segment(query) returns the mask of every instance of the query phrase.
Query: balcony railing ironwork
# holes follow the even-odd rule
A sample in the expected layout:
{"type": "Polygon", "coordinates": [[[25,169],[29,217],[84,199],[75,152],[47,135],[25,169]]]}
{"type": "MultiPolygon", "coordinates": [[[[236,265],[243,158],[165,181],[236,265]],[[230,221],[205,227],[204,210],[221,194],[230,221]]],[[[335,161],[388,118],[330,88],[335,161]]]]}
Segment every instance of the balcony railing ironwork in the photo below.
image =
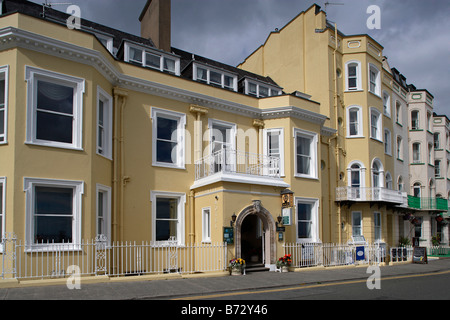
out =
{"type": "Polygon", "coordinates": [[[196,174],[196,181],[219,173],[239,174],[275,178],[280,178],[280,158],[275,157],[233,150],[222,149],[222,150],[213,153],[195,162],[196,174]]]}
{"type": "Polygon", "coordinates": [[[448,201],[447,199],[439,198],[417,197],[412,196],[408,196],[408,207],[413,209],[422,210],[434,210],[446,212],[449,210],[448,201]]]}
{"type": "Polygon", "coordinates": [[[407,193],[384,188],[372,187],[340,187],[336,189],[336,201],[344,201],[367,202],[386,202],[396,204],[400,206],[407,206],[407,193]]]}

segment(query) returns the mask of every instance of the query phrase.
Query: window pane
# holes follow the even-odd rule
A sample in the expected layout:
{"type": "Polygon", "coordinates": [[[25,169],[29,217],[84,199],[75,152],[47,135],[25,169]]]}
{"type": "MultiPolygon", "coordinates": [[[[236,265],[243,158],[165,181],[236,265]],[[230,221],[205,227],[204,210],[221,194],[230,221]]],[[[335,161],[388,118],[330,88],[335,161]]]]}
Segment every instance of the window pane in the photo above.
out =
{"type": "Polygon", "coordinates": [[[3,79],[4,80],[0,80],[0,107],[3,107],[5,102],[5,80],[3,79]]]}
{"type": "Polygon", "coordinates": [[[304,174],[310,174],[311,154],[311,143],[310,139],[301,137],[297,137],[297,173],[304,174]]]}
{"type": "Polygon", "coordinates": [[[58,188],[42,187],[36,187],[35,192],[35,214],[43,215],[48,214],[68,215],[72,215],[73,207],[73,189],[58,188]]]}
{"type": "Polygon", "coordinates": [[[303,239],[307,238],[311,238],[311,224],[308,222],[299,222],[298,225],[298,238],[303,239]]]}
{"type": "Polygon", "coordinates": [[[311,217],[312,205],[310,204],[299,203],[298,206],[298,220],[301,221],[310,221],[311,219],[311,217]]]}
{"type": "Polygon", "coordinates": [[[64,143],[73,143],[73,117],[42,112],[37,111],[37,119],[36,138],[40,140],[52,141],[64,143]]]}
{"type": "Polygon", "coordinates": [[[157,141],[157,162],[170,163],[176,164],[177,160],[177,142],[157,141]]]}
{"type": "Polygon", "coordinates": [[[133,48],[130,48],[130,52],[129,50],[130,56],[130,61],[135,61],[141,63],[142,63],[142,50],[133,48]]]}
{"type": "Polygon", "coordinates": [[[177,211],[178,201],[177,199],[159,198],[156,201],[156,218],[159,219],[177,219],[177,211]]]}
{"type": "Polygon", "coordinates": [[[73,200],[73,189],[42,187],[36,187],[35,192],[35,206],[34,233],[36,242],[46,241],[58,243],[67,242],[72,242],[73,200]]]}
{"type": "Polygon", "coordinates": [[[176,131],[178,126],[178,122],[177,120],[162,118],[163,117],[158,117],[157,122],[157,139],[162,139],[172,141],[172,140],[176,140],[176,136],[174,136],[174,132],[176,131]]]}
{"type": "Polygon", "coordinates": [[[252,83],[248,83],[248,93],[252,95],[257,95],[257,88],[256,84],[252,83]]]}
{"type": "Polygon", "coordinates": [[[35,219],[35,243],[48,242],[53,243],[68,243],[72,242],[72,217],[58,217],[37,216],[35,219]]]}
{"type": "Polygon", "coordinates": [[[200,80],[206,82],[207,80],[207,71],[206,69],[198,68],[197,69],[197,80],[200,80]]]}
{"type": "Polygon", "coordinates": [[[355,65],[351,65],[348,67],[348,71],[349,77],[356,77],[357,73],[357,67],[355,65]]]}
{"type": "Polygon", "coordinates": [[[146,66],[158,69],[160,69],[160,63],[161,65],[160,58],[162,57],[153,54],[147,53],[146,54],[146,66]]]}
{"type": "Polygon", "coordinates": [[[175,60],[167,58],[164,58],[164,70],[174,73],[175,71],[175,60]]]}
{"type": "Polygon", "coordinates": [[[259,96],[261,97],[265,97],[269,96],[269,89],[265,87],[261,86],[259,88],[259,96]]]}
{"type": "Polygon", "coordinates": [[[38,81],[37,106],[38,109],[43,110],[52,111],[69,115],[73,115],[74,88],[60,85],[43,81],[38,81]]]}
{"type": "Polygon", "coordinates": [[[177,237],[177,221],[157,220],[156,223],[156,241],[166,241],[170,239],[172,237],[177,237]]]}
{"type": "Polygon", "coordinates": [[[210,82],[212,83],[221,85],[222,81],[221,78],[221,74],[213,71],[210,71],[210,82]]]}
{"type": "Polygon", "coordinates": [[[225,87],[233,88],[234,86],[234,81],[233,77],[227,76],[225,76],[224,79],[225,83],[224,84],[225,87]]]}

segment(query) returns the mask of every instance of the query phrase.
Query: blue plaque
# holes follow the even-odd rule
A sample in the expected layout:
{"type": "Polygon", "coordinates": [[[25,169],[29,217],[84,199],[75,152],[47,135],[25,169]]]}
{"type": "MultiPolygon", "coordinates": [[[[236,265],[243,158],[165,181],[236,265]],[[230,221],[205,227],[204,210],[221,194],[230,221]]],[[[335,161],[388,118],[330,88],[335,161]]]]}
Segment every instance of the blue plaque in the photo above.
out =
{"type": "Polygon", "coordinates": [[[360,247],[356,247],[356,261],[360,261],[365,260],[365,247],[363,246],[358,246],[360,247]]]}

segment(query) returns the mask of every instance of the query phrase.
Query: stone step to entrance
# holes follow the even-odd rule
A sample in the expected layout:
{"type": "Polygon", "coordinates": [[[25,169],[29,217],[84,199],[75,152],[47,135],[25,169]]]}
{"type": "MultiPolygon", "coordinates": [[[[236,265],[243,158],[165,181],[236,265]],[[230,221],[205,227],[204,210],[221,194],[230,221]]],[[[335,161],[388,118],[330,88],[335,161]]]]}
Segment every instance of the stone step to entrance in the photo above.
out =
{"type": "Polygon", "coordinates": [[[246,273],[257,272],[266,272],[270,271],[270,269],[265,267],[264,264],[251,264],[246,266],[246,273]]]}

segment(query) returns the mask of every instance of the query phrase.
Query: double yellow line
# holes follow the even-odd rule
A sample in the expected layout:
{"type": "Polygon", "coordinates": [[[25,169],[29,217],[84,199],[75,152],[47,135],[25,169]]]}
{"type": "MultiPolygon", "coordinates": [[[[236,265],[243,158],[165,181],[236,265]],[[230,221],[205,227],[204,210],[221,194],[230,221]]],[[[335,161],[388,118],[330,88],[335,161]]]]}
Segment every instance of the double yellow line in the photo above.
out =
{"type": "MultiPolygon", "coordinates": [[[[302,284],[294,287],[283,288],[271,289],[252,291],[239,291],[227,293],[206,295],[184,297],[180,298],[172,299],[173,300],[199,300],[221,298],[242,295],[271,293],[300,290],[327,287],[345,285],[361,283],[366,283],[367,279],[363,280],[357,280],[337,282],[320,284],[306,285],[302,284]]],[[[386,277],[379,279],[383,281],[391,280],[422,277],[443,275],[446,274],[450,274],[450,270],[440,272],[423,274],[411,275],[398,276],[386,277]]]]}

